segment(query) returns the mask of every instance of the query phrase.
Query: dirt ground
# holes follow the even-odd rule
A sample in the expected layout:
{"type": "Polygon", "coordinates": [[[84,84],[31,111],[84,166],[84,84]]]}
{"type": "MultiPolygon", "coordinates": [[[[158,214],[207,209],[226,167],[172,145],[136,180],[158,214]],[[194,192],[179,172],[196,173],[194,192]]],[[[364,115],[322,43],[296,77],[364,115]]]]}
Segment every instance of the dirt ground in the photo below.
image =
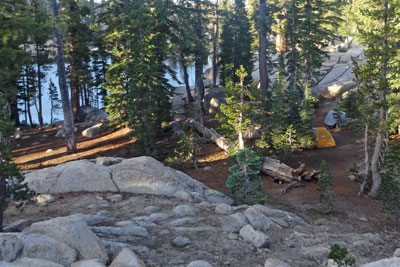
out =
{"type": "MultiPolygon", "coordinates": [[[[357,138],[356,134],[352,132],[350,128],[346,127],[337,132],[331,132],[338,146],[331,148],[306,150],[296,154],[288,164],[295,168],[299,161],[305,163],[308,169],[318,169],[322,159],[326,160],[335,178],[335,185],[334,189],[336,204],[334,213],[328,217],[333,220],[341,220],[345,218],[358,223],[362,221],[376,229],[391,228],[395,227],[393,219],[380,212],[380,202],[366,197],[358,197],[359,184],[348,179],[349,170],[353,165],[361,160],[358,156],[363,148],[357,138]]],[[[78,152],[72,155],[67,155],[63,138],[55,136],[57,129],[44,130],[30,129],[22,129],[31,138],[16,140],[15,161],[22,170],[42,168],[55,165],[72,160],[96,158],[100,156],[114,156],[127,158],[140,155],[133,147],[134,140],[130,138],[128,129],[112,129],[92,138],[83,137],[81,133],[84,128],[79,128],[77,132],[78,152]],[[41,144],[34,145],[35,141],[41,144]]],[[[280,191],[286,186],[274,183],[270,177],[263,176],[262,181],[269,203],[306,216],[322,216],[318,210],[319,195],[316,184],[311,182],[304,187],[293,189],[283,196],[280,191]]],[[[199,163],[200,169],[194,169],[190,163],[185,163],[175,167],[212,188],[224,192],[228,192],[225,184],[227,178],[230,174],[228,170],[230,163],[226,154],[212,143],[207,143],[202,149],[199,163]]],[[[335,105],[334,101],[320,102],[315,114],[315,126],[322,126],[325,116],[335,105]]],[[[176,142],[166,135],[158,141],[162,161],[172,151],[176,142]]]]}

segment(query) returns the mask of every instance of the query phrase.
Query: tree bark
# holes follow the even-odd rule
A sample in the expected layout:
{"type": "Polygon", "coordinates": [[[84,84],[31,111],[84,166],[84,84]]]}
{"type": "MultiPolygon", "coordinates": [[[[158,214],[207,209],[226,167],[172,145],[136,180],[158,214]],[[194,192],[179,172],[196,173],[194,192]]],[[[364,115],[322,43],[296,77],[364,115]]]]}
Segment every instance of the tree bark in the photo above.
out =
{"type": "Polygon", "coordinates": [[[204,37],[202,31],[202,20],[201,5],[200,0],[196,0],[197,20],[196,31],[195,29],[197,40],[198,38],[198,43],[195,52],[195,95],[196,101],[199,97],[199,104],[201,107],[201,109],[204,113],[203,106],[204,92],[203,71],[203,67],[204,55],[203,51],[204,49],[202,46],[201,41],[202,41],[204,37]]]}
{"type": "MultiPolygon", "coordinates": [[[[64,126],[65,134],[67,149],[67,153],[70,154],[76,152],[76,140],[74,132],[74,119],[72,111],[71,104],[69,98],[68,89],[66,80],[65,65],[64,59],[63,48],[61,37],[58,31],[57,23],[54,28],[54,37],[56,45],[57,54],[56,57],[57,67],[57,71],[59,79],[59,85],[61,96],[64,118],[64,126]]],[[[51,0],[51,13],[53,20],[56,20],[58,13],[57,0],[51,0]]]]}
{"type": "Polygon", "coordinates": [[[188,99],[189,102],[193,102],[194,100],[191,93],[189,82],[189,75],[187,71],[186,61],[184,57],[183,53],[180,53],[180,62],[182,69],[184,77],[184,81],[187,95],[188,99]]]}
{"type": "Polygon", "coordinates": [[[217,63],[218,51],[219,31],[219,9],[218,11],[219,5],[219,1],[217,0],[216,3],[216,7],[215,30],[215,34],[213,40],[213,47],[212,64],[212,68],[213,74],[212,72],[213,77],[212,86],[214,89],[217,85],[217,80],[218,68],[217,63]]]}
{"type": "MultiPolygon", "coordinates": [[[[6,188],[6,182],[4,178],[0,176],[0,232],[3,232],[3,224],[4,212],[6,204],[6,199],[7,195],[6,188]]],[[[1,162],[1,157],[0,160],[1,162]]]]}
{"type": "Polygon", "coordinates": [[[364,180],[360,187],[359,196],[363,196],[364,193],[366,189],[366,186],[368,182],[368,178],[370,170],[370,166],[368,148],[368,128],[369,130],[368,124],[365,124],[365,128],[364,137],[365,141],[364,142],[364,147],[365,161],[364,159],[365,165],[365,169],[364,180]]]}
{"type": "Polygon", "coordinates": [[[266,0],[260,0],[259,19],[259,63],[260,85],[260,90],[263,101],[264,100],[268,89],[269,83],[268,71],[267,60],[267,38],[266,9],[266,0]]]}
{"type": "MultiPolygon", "coordinates": [[[[79,121],[80,94],[81,94],[80,89],[80,84],[78,72],[78,64],[77,60],[81,60],[77,56],[75,40],[76,39],[77,31],[76,27],[72,27],[69,33],[70,37],[70,42],[68,43],[68,47],[70,58],[69,66],[70,74],[70,82],[71,100],[71,104],[73,115],[74,121],[79,121]]],[[[71,12],[80,12],[76,1],[69,1],[69,7],[71,12]]]]}
{"type": "Polygon", "coordinates": [[[38,88],[38,97],[37,95],[38,101],[38,119],[40,127],[44,126],[43,125],[43,121],[42,102],[42,92],[41,73],[40,55],[39,46],[37,42],[36,43],[36,48],[37,66],[37,70],[38,88]]]}

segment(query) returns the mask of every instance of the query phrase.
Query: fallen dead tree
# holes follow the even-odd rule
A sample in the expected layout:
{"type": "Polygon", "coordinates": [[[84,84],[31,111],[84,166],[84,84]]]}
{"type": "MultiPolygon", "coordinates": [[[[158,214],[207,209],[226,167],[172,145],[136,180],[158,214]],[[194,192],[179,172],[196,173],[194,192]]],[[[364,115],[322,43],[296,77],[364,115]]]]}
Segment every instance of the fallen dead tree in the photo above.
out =
{"type": "MultiPolygon", "coordinates": [[[[265,157],[264,160],[261,171],[265,174],[278,179],[289,184],[286,188],[282,190],[282,193],[286,193],[290,189],[296,187],[300,187],[304,185],[301,181],[309,181],[319,178],[320,171],[314,170],[310,171],[306,171],[305,164],[301,163],[299,167],[295,169],[287,165],[269,157],[265,157]]],[[[221,135],[213,129],[208,128],[202,125],[198,122],[192,119],[187,119],[186,124],[192,127],[197,131],[205,138],[209,139],[215,143],[220,148],[227,152],[229,151],[229,145],[225,137],[221,135]]]]}

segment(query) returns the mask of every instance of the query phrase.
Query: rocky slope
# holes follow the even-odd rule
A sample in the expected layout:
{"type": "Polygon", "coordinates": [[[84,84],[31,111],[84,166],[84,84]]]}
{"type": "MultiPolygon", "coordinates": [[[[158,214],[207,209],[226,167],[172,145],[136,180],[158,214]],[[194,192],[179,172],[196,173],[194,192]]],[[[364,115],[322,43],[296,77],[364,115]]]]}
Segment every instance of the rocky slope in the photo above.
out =
{"type": "MultiPolygon", "coordinates": [[[[177,171],[173,170],[150,158],[140,157],[126,160],[109,158],[98,159],[97,162],[108,166],[87,162],[77,161],[55,167],[30,172],[27,176],[28,185],[40,191],[57,193],[53,196],[43,194],[39,202],[30,204],[22,210],[11,207],[6,211],[7,233],[0,234],[0,266],[142,266],[178,267],[221,266],[300,266],[335,266],[327,260],[330,245],[336,243],[347,248],[360,265],[392,255],[399,240],[397,233],[385,232],[367,232],[359,230],[356,223],[320,219],[313,221],[309,218],[302,218],[292,213],[262,205],[246,206],[234,206],[216,201],[205,194],[208,188],[177,171]],[[123,191],[118,182],[109,184],[104,189],[119,188],[102,192],[106,180],[121,181],[115,177],[123,177],[123,172],[131,176],[123,178],[125,185],[131,180],[131,188],[141,185],[139,192],[123,191]],[[167,186],[173,187],[179,190],[157,190],[167,186]],[[80,180],[81,188],[69,185],[80,180]],[[98,178],[100,183],[92,189],[98,178]],[[186,194],[173,195],[180,191],[186,194]],[[68,189],[76,193],[67,193],[68,189]]],[[[376,263],[370,263],[367,267],[386,266],[400,266],[400,258],[395,257],[376,263]]],[[[212,195],[226,201],[231,199],[214,191],[212,195]]]]}

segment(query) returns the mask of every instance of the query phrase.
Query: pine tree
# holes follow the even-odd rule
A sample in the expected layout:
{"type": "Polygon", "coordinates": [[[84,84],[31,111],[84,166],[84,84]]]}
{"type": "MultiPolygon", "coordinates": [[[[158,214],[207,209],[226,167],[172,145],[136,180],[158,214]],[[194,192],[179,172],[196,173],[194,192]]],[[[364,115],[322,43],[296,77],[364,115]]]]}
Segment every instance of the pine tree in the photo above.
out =
{"type": "Polygon", "coordinates": [[[314,86],[313,79],[316,75],[316,70],[320,68],[322,63],[327,56],[327,52],[323,49],[337,37],[336,31],[341,20],[340,15],[339,8],[342,2],[339,0],[318,0],[314,1],[310,0],[302,0],[300,16],[300,22],[298,36],[300,51],[299,55],[302,65],[305,66],[302,71],[303,73],[303,88],[307,86],[314,86]]]}
{"type": "Polygon", "coordinates": [[[51,79],[50,80],[50,81],[48,89],[49,98],[51,107],[50,112],[50,123],[53,123],[53,115],[56,114],[59,109],[61,109],[61,100],[59,99],[58,90],[57,88],[51,79]]]}
{"type": "Polygon", "coordinates": [[[262,184],[258,181],[262,178],[259,175],[262,163],[262,161],[260,157],[256,155],[256,153],[250,149],[246,148],[237,152],[236,157],[237,164],[233,165],[229,169],[232,175],[228,177],[226,185],[229,189],[232,196],[236,203],[241,204],[251,204],[264,203],[267,197],[262,190],[262,184]]]}
{"type": "Polygon", "coordinates": [[[252,114],[254,111],[255,106],[250,103],[254,95],[251,93],[255,91],[251,86],[245,86],[244,83],[247,74],[243,66],[235,72],[240,82],[234,83],[228,80],[223,89],[226,95],[226,104],[222,104],[220,107],[221,113],[218,117],[223,122],[221,127],[231,138],[237,134],[238,136],[238,145],[239,149],[244,149],[244,140],[243,135],[252,124],[252,114]]]}
{"type": "Polygon", "coordinates": [[[334,203],[334,199],[333,195],[332,188],[334,185],[334,178],[331,173],[328,165],[325,160],[323,160],[320,166],[321,175],[318,181],[318,190],[320,194],[320,201],[322,205],[324,214],[325,213],[329,213],[332,211],[334,203]]]}
{"type": "Polygon", "coordinates": [[[127,125],[133,129],[133,136],[139,139],[135,142],[141,145],[147,155],[155,151],[155,140],[160,130],[163,121],[168,121],[170,117],[170,103],[169,98],[172,92],[172,88],[164,76],[169,69],[164,63],[167,58],[168,45],[167,38],[169,31],[169,1],[163,0],[146,1],[141,0],[130,2],[110,2],[110,11],[109,24],[112,31],[108,34],[107,39],[113,47],[112,64],[107,71],[105,88],[110,92],[107,98],[108,104],[106,109],[110,116],[112,123],[119,125],[127,125]],[[116,17],[114,12],[119,13],[116,17]]]}
{"type": "MultiPolygon", "coordinates": [[[[372,186],[368,196],[377,197],[382,181],[381,168],[382,164],[381,159],[384,152],[384,141],[388,136],[388,108],[390,104],[388,100],[391,95],[395,94],[398,87],[396,73],[399,73],[400,65],[397,60],[399,36],[399,29],[397,25],[400,15],[398,11],[400,7],[400,1],[376,0],[361,0],[362,7],[359,14],[359,23],[360,37],[367,48],[365,52],[367,63],[355,69],[360,82],[360,89],[359,94],[361,98],[359,109],[362,114],[367,131],[373,135],[373,140],[374,146],[372,156],[369,158],[367,150],[366,154],[367,160],[372,176],[372,186]]],[[[361,195],[365,189],[363,185],[361,195]]]]}
{"type": "Polygon", "coordinates": [[[224,20],[221,35],[221,51],[220,55],[221,75],[221,82],[223,86],[228,78],[234,82],[238,82],[238,77],[235,76],[236,70],[240,69],[240,66],[243,66],[245,70],[249,75],[245,78],[244,84],[249,84],[252,79],[251,75],[253,71],[253,63],[254,63],[251,45],[253,41],[253,37],[251,33],[251,27],[246,8],[243,0],[235,0],[234,6],[225,11],[224,20]]]}
{"type": "Polygon", "coordinates": [[[32,0],[30,4],[30,14],[33,14],[33,21],[31,33],[33,42],[35,49],[35,54],[34,58],[36,66],[37,90],[36,98],[34,99],[34,103],[37,110],[39,126],[43,126],[43,116],[42,93],[42,89],[43,81],[45,77],[45,72],[47,69],[45,65],[46,64],[50,63],[49,55],[49,51],[47,43],[50,38],[51,28],[50,20],[48,15],[46,2],[42,0],[32,0]]]}
{"type": "Polygon", "coordinates": [[[90,53],[89,46],[92,32],[86,22],[88,19],[90,12],[89,8],[74,0],[62,0],[63,14],[65,18],[66,32],[66,38],[65,40],[67,49],[66,51],[65,58],[69,65],[69,77],[71,97],[71,105],[74,117],[74,120],[81,121],[79,110],[80,106],[80,99],[86,86],[91,83],[92,76],[89,71],[90,53]]]}

